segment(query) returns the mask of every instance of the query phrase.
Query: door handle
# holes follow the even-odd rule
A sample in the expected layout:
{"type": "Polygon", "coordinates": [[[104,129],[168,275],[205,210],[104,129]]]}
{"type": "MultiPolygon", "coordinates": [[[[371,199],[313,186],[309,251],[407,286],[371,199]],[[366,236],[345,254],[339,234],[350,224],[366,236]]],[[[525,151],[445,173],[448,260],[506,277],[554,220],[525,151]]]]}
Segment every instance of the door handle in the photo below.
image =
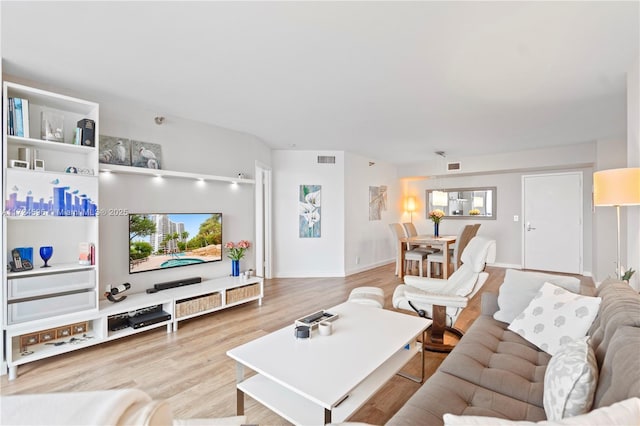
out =
{"type": "Polygon", "coordinates": [[[531,226],[530,222],[527,222],[527,231],[536,230],[536,228],[532,227],[531,226]]]}

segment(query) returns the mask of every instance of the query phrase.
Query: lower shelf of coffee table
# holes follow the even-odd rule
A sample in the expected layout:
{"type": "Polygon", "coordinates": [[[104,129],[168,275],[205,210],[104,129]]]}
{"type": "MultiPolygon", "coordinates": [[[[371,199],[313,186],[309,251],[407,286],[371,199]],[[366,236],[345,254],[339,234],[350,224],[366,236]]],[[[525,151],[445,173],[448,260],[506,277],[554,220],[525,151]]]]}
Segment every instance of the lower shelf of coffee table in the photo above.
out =
{"type": "MultiPolygon", "coordinates": [[[[295,391],[260,374],[256,374],[237,384],[238,389],[287,420],[295,424],[303,425],[320,424],[324,423],[325,408],[329,409],[333,407],[323,405],[320,401],[315,402],[295,391]]],[[[340,402],[332,410],[331,423],[337,423],[345,422],[375,394],[378,390],[405,366],[420,350],[420,343],[414,343],[407,349],[403,348],[370,375],[354,389],[340,402]]]]}

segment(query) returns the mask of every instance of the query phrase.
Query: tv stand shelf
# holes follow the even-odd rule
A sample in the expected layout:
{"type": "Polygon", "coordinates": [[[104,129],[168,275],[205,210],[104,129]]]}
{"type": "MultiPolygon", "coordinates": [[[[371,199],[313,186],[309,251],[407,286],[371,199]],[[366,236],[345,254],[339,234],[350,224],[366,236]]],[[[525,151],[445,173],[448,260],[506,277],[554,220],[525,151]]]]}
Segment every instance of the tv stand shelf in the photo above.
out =
{"type": "Polygon", "coordinates": [[[56,322],[40,320],[29,325],[22,324],[6,328],[7,354],[7,362],[9,373],[9,380],[14,380],[17,376],[17,366],[74,350],[83,348],[157,328],[167,326],[167,333],[177,332],[179,322],[187,319],[221,310],[233,306],[256,300],[261,305],[264,292],[263,278],[259,277],[242,278],[238,277],[223,277],[212,279],[206,279],[200,283],[162,290],[155,293],[136,293],[128,295],[122,302],[114,303],[101,299],[98,310],[89,311],[85,314],[74,314],[58,318],[56,322]],[[131,315],[138,311],[159,305],[166,312],[171,314],[171,319],[136,329],[129,327],[110,331],[109,318],[120,316],[131,315]],[[86,333],[75,336],[79,341],[70,341],[73,336],[67,336],[46,342],[46,346],[42,342],[26,346],[21,341],[30,335],[41,335],[55,326],[63,329],[66,324],[86,322],[88,326],[86,333]]]}

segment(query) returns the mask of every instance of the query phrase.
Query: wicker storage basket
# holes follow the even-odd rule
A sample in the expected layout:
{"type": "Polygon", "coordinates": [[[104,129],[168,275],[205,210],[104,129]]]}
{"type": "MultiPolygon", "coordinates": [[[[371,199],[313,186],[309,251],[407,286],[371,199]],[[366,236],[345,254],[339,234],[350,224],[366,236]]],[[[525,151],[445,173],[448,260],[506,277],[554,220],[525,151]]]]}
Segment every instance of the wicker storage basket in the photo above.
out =
{"type": "Polygon", "coordinates": [[[253,284],[226,290],[226,303],[229,304],[237,302],[246,299],[259,296],[260,294],[260,284],[258,283],[253,284]]]}
{"type": "Polygon", "coordinates": [[[189,315],[215,308],[221,306],[221,294],[217,292],[210,294],[204,295],[179,301],[176,302],[176,317],[179,318],[189,315]]]}

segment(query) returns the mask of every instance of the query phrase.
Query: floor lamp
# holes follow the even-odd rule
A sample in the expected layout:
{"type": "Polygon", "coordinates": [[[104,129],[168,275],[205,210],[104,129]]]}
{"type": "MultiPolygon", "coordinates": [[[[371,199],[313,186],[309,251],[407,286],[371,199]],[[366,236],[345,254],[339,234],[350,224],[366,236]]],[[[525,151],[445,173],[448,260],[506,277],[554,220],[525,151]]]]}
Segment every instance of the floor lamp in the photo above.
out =
{"type": "Polygon", "coordinates": [[[412,224],[412,215],[415,210],[416,210],[416,202],[415,197],[411,196],[408,196],[406,200],[406,209],[410,214],[410,221],[412,224]]]}
{"type": "Polygon", "coordinates": [[[640,168],[620,168],[595,172],[593,176],[593,194],[595,206],[612,206],[616,207],[617,221],[617,248],[616,277],[619,278],[625,273],[621,271],[620,250],[620,206],[640,205],[640,168]]]}

